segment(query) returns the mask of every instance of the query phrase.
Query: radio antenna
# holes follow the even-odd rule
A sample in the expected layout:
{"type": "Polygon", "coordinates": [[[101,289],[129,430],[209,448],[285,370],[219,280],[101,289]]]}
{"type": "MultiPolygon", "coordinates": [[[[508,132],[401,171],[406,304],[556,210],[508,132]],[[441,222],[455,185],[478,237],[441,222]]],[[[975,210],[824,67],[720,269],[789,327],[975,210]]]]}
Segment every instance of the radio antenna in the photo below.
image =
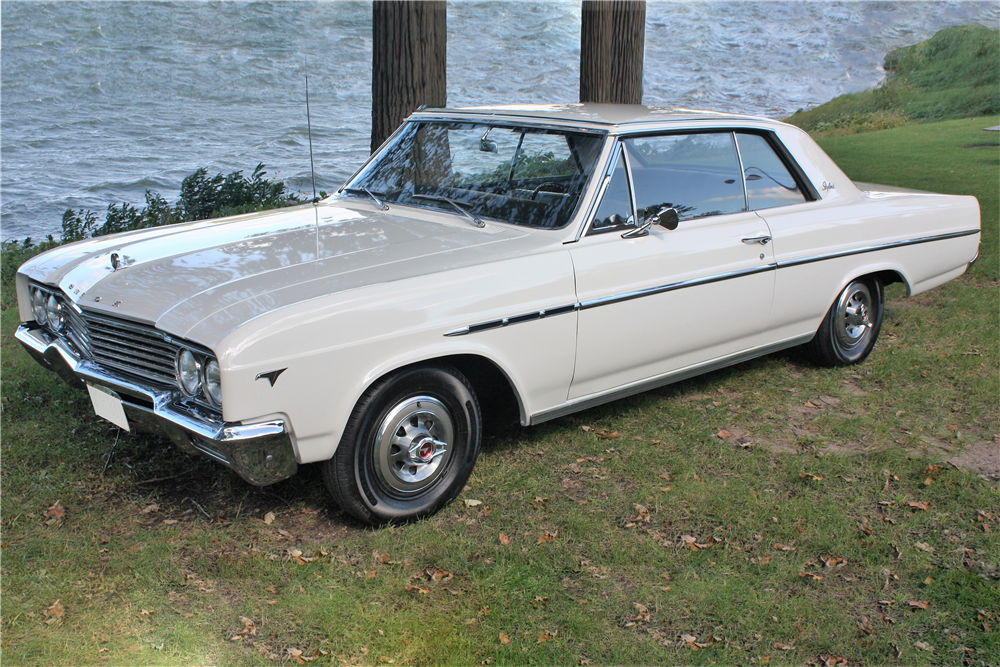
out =
{"type": "Polygon", "coordinates": [[[313,146],[311,134],[311,118],[309,101],[308,80],[308,72],[305,75],[305,91],[307,111],[307,127],[309,144],[310,160],[311,176],[313,195],[313,204],[317,203],[319,199],[316,192],[314,160],[313,153],[313,146]]]}

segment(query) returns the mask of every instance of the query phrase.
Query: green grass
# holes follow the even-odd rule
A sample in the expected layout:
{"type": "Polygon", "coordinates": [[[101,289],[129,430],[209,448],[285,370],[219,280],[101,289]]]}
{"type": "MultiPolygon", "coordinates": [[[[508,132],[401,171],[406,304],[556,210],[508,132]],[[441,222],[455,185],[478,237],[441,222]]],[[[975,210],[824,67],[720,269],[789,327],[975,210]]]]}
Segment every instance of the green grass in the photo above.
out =
{"type": "Polygon", "coordinates": [[[215,464],[182,455],[163,439],[123,434],[105,475],[102,471],[115,430],[93,416],[87,398],[32,362],[11,337],[18,319],[9,285],[2,294],[2,649],[5,665],[295,665],[295,650],[319,664],[408,665],[445,664],[797,664],[843,656],[850,664],[992,664],[1000,653],[998,575],[1000,491],[995,483],[943,463],[957,453],[996,446],[999,431],[997,249],[1000,149],[964,147],[996,140],[981,130],[999,119],[926,124],[822,141],[825,148],[854,179],[976,195],[983,206],[983,257],[967,276],[908,300],[897,285],[890,290],[882,339],[868,361],[853,368],[817,369],[793,354],[774,355],[535,427],[490,437],[467,489],[458,501],[428,521],[383,530],[362,529],[330,506],[315,466],[278,485],[255,490],[215,464]],[[58,500],[66,512],[61,522],[45,513],[58,500]],[[57,599],[65,612],[59,621],[45,614],[57,599]]]}
{"type": "Polygon", "coordinates": [[[926,121],[966,118],[1000,114],[1000,32],[980,25],[967,25],[943,29],[926,41],[890,52],[885,58],[886,80],[874,90],[843,95],[815,108],[796,112],[787,120],[810,131],[833,135],[872,131],[904,125],[908,119],[926,121]]]}

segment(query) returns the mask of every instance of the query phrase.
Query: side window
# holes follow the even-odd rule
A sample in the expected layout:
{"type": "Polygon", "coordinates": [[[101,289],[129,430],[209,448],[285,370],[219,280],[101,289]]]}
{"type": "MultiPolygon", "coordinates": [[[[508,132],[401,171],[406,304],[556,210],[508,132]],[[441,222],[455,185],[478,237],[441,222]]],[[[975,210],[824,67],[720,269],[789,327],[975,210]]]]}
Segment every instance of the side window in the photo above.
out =
{"type": "Polygon", "coordinates": [[[625,164],[625,157],[619,153],[617,163],[611,175],[611,180],[598,207],[590,233],[597,233],[614,229],[625,225],[634,223],[631,198],[625,164]]]}
{"type": "Polygon", "coordinates": [[[732,132],[714,133],[669,135],[629,139],[624,142],[628,149],[640,220],[644,220],[664,208],[676,208],[680,220],[684,220],[746,211],[738,158],[732,132]]]}
{"type": "Polygon", "coordinates": [[[764,137],[752,134],[738,133],[736,135],[743,164],[749,208],[755,210],[777,207],[804,202],[808,200],[801,191],[792,175],[764,137]]]}

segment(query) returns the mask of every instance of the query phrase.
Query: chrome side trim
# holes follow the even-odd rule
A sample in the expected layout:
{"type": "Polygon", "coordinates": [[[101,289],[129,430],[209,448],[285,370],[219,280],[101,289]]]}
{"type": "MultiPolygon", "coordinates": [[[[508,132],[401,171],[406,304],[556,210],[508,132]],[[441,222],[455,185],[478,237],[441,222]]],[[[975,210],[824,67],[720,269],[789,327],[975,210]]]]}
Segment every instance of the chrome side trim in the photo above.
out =
{"type": "Polygon", "coordinates": [[[778,268],[792,267],[815,262],[859,254],[863,254],[882,250],[962,237],[981,233],[981,229],[975,229],[907,240],[892,242],[831,253],[786,261],[778,262],[778,268]]]}
{"type": "Polygon", "coordinates": [[[532,414],[527,425],[534,425],[606,403],[624,398],[687,379],[782,350],[804,344],[813,338],[814,334],[810,333],[768,345],[737,353],[701,364],[674,371],[606,392],[581,398],[551,409],[532,414]]]}
{"type": "Polygon", "coordinates": [[[668,292],[695,286],[713,283],[736,278],[743,277],[776,269],[777,265],[772,263],[767,265],[724,273],[706,277],[687,280],[616,295],[584,301],[579,304],[580,309],[587,309],[668,292]]]}
{"type": "MultiPolygon", "coordinates": [[[[862,254],[892,248],[950,239],[980,233],[979,229],[876,245],[784,262],[778,262],[751,268],[738,270],[701,278],[692,279],[605,297],[598,298],[545,310],[483,322],[455,329],[444,334],[449,337],[465,335],[525,322],[578,310],[583,310],[677,290],[756,274],[768,271],[857,254],[862,254]]],[[[756,239],[744,239],[744,242],[760,242],[771,237],[760,237],[756,239]]]]}
{"type": "Polygon", "coordinates": [[[580,308],[579,302],[554,308],[544,309],[511,317],[507,317],[466,326],[447,332],[443,336],[450,337],[460,336],[508,326],[512,324],[518,324],[572,312],[580,308]]]}

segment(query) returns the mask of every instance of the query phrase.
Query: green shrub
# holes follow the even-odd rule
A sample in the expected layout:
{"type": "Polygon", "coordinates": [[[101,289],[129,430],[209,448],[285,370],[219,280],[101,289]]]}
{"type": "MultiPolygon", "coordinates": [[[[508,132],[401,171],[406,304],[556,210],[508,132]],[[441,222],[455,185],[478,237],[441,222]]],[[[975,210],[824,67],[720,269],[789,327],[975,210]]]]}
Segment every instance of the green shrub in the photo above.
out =
{"type": "Polygon", "coordinates": [[[11,285],[19,266],[35,255],[62,244],[74,242],[88,238],[200,219],[215,218],[283,207],[301,203],[296,194],[289,192],[284,182],[267,179],[264,164],[259,162],[249,179],[239,170],[224,176],[220,173],[209,179],[207,169],[200,168],[182,181],[180,196],[176,206],[172,207],[160,194],[149,190],[145,191],[145,206],[138,208],[127,202],[109,205],[102,225],[98,223],[98,215],[92,211],[67,209],[63,215],[61,229],[61,238],[58,242],[50,234],[45,241],[36,245],[30,237],[20,241],[12,240],[4,242],[0,248],[0,262],[3,285],[11,285]]]}

